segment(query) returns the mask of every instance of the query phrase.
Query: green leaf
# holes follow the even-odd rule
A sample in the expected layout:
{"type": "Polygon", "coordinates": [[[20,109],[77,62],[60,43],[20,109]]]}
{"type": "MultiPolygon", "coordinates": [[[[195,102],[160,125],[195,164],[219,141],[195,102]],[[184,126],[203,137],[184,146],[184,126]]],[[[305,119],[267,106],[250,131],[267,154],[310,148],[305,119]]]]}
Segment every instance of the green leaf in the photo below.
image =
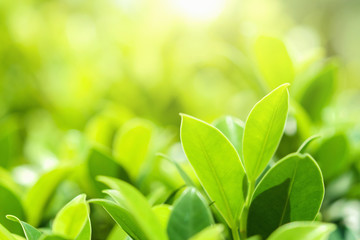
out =
{"type": "Polygon", "coordinates": [[[154,213],[158,219],[161,225],[164,229],[166,229],[170,215],[172,210],[172,206],[165,204],[160,204],[162,205],[157,205],[153,207],[152,208],[152,209],[154,213]]]}
{"type": "Polygon", "coordinates": [[[105,189],[106,185],[97,181],[96,182],[96,177],[100,175],[112,177],[121,178],[125,180],[129,180],[127,174],[123,168],[110,156],[97,149],[93,148],[92,147],[87,158],[87,163],[89,178],[96,190],[98,195],[102,195],[101,191],[105,189]]]}
{"type": "Polygon", "coordinates": [[[106,191],[119,205],[128,211],[144,232],[148,239],[155,239],[160,240],[167,239],[166,233],[155,215],[152,210],[147,200],[136,188],[125,182],[118,179],[107,177],[102,176],[97,179],[102,182],[109,186],[111,188],[116,190],[110,190],[106,191]]]}
{"type": "Polygon", "coordinates": [[[143,164],[147,157],[152,136],[153,132],[153,127],[152,123],[144,120],[135,119],[128,122],[124,125],[119,133],[115,136],[114,145],[114,155],[116,159],[126,170],[130,176],[133,180],[137,178],[142,169],[143,164]]]}
{"type": "Polygon", "coordinates": [[[260,235],[264,238],[268,237],[273,231],[283,224],[294,221],[310,221],[314,220],[321,206],[324,195],[324,187],[323,180],[320,169],[314,159],[308,154],[304,155],[296,153],[289,155],[275,164],[266,174],[256,188],[251,201],[248,218],[248,236],[256,235],[260,235]]]}
{"type": "Polygon", "coordinates": [[[330,61],[312,78],[298,91],[297,98],[298,101],[308,113],[313,120],[317,121],[321,120],[322,114],[323,109],[329,104],[335,92],[337,81],[336,75],[338,70],[338,66],[334,61],[330,61]]]}
{"type": "Polygon", "coordinates": [[[64,179],[68,174],[72,168],[66,167],[59,167],[41,176],[39,180],[35,184],[29,191],[26,196],[24,202],[24,207],[27,212],[28,222],[33,225],[37,226],[41,220],[42,215],[44,210],[52,195],[55,191],[58,186],[64,179]]]}
{"type": "Polygon", "coordinates": [[[295,74],[293,64],[291,59],[284,44],[281,40],[275,38],[264,36],[260,36],[257,40],[255,44],[255,55],[257,64],[262,75],[268,86],[273,89],[282,84],[287,83],[291,83],[294,79],[295,74]]]}
{"type": "Polygon", "coordinates": [[[144,232],[142,228],[138,222],[130,212],[126,209],[117,204],[112,201],[100,199],[96,199],[94,200],[90,200],[91,203],[93,203],[101,205],[109,214],[114,220],[132,239],[137,240],[144,240],[149,239],[144,232]]]}
{"type": "Polygon", "coordinates": [[[53,223],[52,229],[54,233],[65,237],[70,239],[89,240],[91,239],[91,231],[89,231],[90,224],[89,213],[89,207],[86,201],[86,196],[87,195],[83,194],[78,196],[71,201],[60,210],[56,216],[53,223]],[[81,236],[81,238],[78,237],[81,236]]]}
{"type": "Polygon", "coordinates": [[[242,191],[247,185],[247,181],[241,161],[238,154],[233,146],[225,136],[216,128],[202,121],[187,115],[182,115],[181,134],[181,140],[184,151],[188,159],[195,171],[202,185],[211,199],[226,221],[231,228],[237,228],[237,224],[246,195],[246,191],[242,191]]]}
{"type": "Polygon", "coordinates": [[[0,239],[3,240],[15,240],[15,237],[13,237],[12,233],[7,230],[7,228],[6,228],[2,225],[0,223],[0,239]]]}
{"type": "Polygon", "coordinates": [[[206,228],[194,236],[189,239],[192,240],[222,240],[224,239],[222,235],[222,234],[224,230],[224,226],[220,224],[216,224],[218,225],[213,225],[206,228]]]}
{"type": "Polygon", "coordinates": [[[311,143],[321,137],[318,135],[314,135],[316,136],[312,136],[305,140],[301,146],[299,148],[297,152],[300,153],[305,153],[305,151],[307,148],[311,143]]]}
{"type": "Polygon", "coordinates": [[[282,136],[284,129],[288,111],[288,89],[289,84],[284,84],[274,90],[257,103],[251,111],[246,122],[243,141],[243,153],[246,172],[250,181],[254,182],[264,169],[275,152],[282,136]]]}
{"type": "Polygon", "coordinates": [[[126,240],[126,239],[128,236],[126,232],[117,224],[113,227],[113,228],[110,233],[106,239],[107,240],[126,240]]]}
{"type": "Polygon", "coordinates": [[[335,226],[334,224],[315,222],[292,222],[281,227],[271,234],[268,240],[290,240],[288,239],[295,240],[326,240],[331,232],[335,230],[335,226]]]}
{"type": "Polygon", "coordinates": [[[41,238],[42,234],[41,232],[29,224],[25,222],[22,221],[15,216],[11,215],[7,215],[6,217],[10,220],[14,221],[19,223],[23,229],[24,234],[26,238],[26,240],[38,240],[41,238]]]}
{"type": "Polygon", "coordinates": [[[228,139],[230,141],[237,151],[241,159],[242,159],[243,154],[242,149],[242,145],[244,128],[244,124],[241,120],[234,117],[229,116],[225,116],[214,121],[213,125],[223,133],[228,139]]]}
{"type": "Polygon", "coordinates": [[[337,176],[347,169],[347,168],[351,162],[348,154],[350,151],[350,145],[346,136],[344,133],[337,133],[329,138],[325,139],[321,144],[319,148],[313,153],[314,158],[316,159],[322,171],[325,180],[328,180],[337,176]]]}
{"type": "Polygon", "coordinates": [[[167,230],[168,234],[170,240],[187,240],[191,237],[198,233],[202,230],[214,223],[211,213],[207,203],[204,198],[199,194],[195,188],[187,188],[180,197],[175,203],[169,219],[167,230]]]}
{"type": "Polygon", "coordinates": [[[42,240],[67,240],[67,239],[57,235],[44,235],[39,239],[42,240]]]}
{"type": "Polygon", "coordinates": [[[0,222],[5,228],[13,233],[20,234],[22,233],[22,230],[20,226],[16,223],[12,221],[10,221],[4,216],[9,215],[13,215],[17,216],[22,219],[24,219],[25,215],[23,207],[21,201],[17,195],[10,189],[4,185],[0,184],[0,222]]]}

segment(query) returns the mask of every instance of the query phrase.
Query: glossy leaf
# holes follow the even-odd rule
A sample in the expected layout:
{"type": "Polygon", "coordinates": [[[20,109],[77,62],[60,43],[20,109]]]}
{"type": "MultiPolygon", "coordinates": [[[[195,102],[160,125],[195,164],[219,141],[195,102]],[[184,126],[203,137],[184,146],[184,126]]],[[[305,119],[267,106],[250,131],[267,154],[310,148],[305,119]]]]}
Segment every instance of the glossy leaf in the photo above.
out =
{"type": "Polygon", "coordinates": [[[115,201],[117,203],[126,210],[130,213],[130,214],[143,230],[148,239],[159,239],[157,240],[168,239],[165,232],[157,218],[153,212],[146,198],[135,188],[129,184],[123,181],[116,179],[102,176],[97,179],[109,186],[111,188],[116,190],[110,190],[106,191],[115,201]]]}
{"type": "Polygon", "coordinates": [[[137,178],[146,159],[148,153],[153,131],[153,126],[149,121],[135,119],[126,123],[122,128],[120,132],[115,136],[114,145],[114,155],[119,163],[124,167],[129,174],[132,179],[136,179],[137,178]]]}
{"type": "Polygon", "coordinates": [[[235,149],[226,137],[216,128],[202,121],[187,115],[182,115],[181,134],[181,140],[184,151],[188,159],[195,171],[202,185],[217,208],[223,216],[230,227],[237,228],[237,222],[247,193],[242,189],[246,187],[247,181],[243,167],[238,154],[235,149]]]}
{"type": "Polygon", "coordinates": [[[294,221],[311,221],[315,219],[320,208],[324,195],[324,186],[321,172],[315,161],[310,155],[295,154],[291,154],[286,157],[275,164],[266,174],[256,188],[250,206],[248,218],[248,236],[260,235],[264,238],[268,237],[273,231],[283,224],[294,221]]]}
{"type": "Polygon", "coordinates": [[[84,194],[78,196],[71,201],[59,211],[54,220],[52,228],[54,233],[65,237],[70,239],[89,240],[91,239],[91,231],[89,215],[89,207],[86,201],[86,197],[84,194]]]}
{"type": "Polygon", "coordinates": [[[274,90],[255,105],[251,111],[246,122],[243,141],[243,151],[245,167],[249,180],[254,182],[264,169],[275,152],[282,136],[284,129],[288,111],[288,84],[284,84],[274,90]]]}
{"type": "Polygon", "coordinates": [[[235,148],[237,151],[241,159],[242,159],[242,145],[244,128],[244,124],[241,120],[234,117],[229,116],[225,116],[214,121],[213,125],[218,129],[225,135],[235,148]]]}
{"type": "Polygon", "coordinates": [[[7,215],[6,217],[11,220],[19,223],[23,229],[24,234],[26,238],[26,240],[38,240],[42,237],[42,233],[38,230],[29,224],[25,222],[22,221],[16,217],[12,215],[7,215]]]}
{"type": "Polygon", "coordinates": [[[262,75],[265,81],[270,88],[273,89],[282,84],[287,83],[291,83],[294,79],[295,74],[293,64],[287,51],[286,47],[283,42],[279,39],[265,36],[260,36],[257,40],[255,44],[255,55],[257,64],[262,75]]]}
{"type": "Polygon", "coordinates": [[[169,219],[169,222],[167,228],[168,235],[170,240],[187,240],[207,227],[214,223],[211,212],[205,199],[200,195],[195,188],[187,188],[180,197],[175,203],[169,219]]]}
{"type": "Polygon", "coordinates": [[[315,222],[295,222],[284,225],[271,234],[268,240],[290,240],[288,239],[295,240],[326,240],[331,232],[335,230],[335,226],[334,224],[315,222]]]}
{"type": "Polygon", "coordinates": [[[220,240],[224,239],[222,235],[224,229],[223,225],[219,224],[215,225],[213,225],[206,228],[194,236],[189,239],[191,240],[220,240]]]}
{"type": "Polygon", "coordinates": [[[26,196],[24,202],[24,207],[27,212],[27,217],[29,224],[37,226],[41,220],[42,215],[45,208],[52,195],[58,186],[63,180],[67,175],[72,168],[66,167],[59,167],[41,176],[39,180],[35,184],[29,191],[26,196]]]}

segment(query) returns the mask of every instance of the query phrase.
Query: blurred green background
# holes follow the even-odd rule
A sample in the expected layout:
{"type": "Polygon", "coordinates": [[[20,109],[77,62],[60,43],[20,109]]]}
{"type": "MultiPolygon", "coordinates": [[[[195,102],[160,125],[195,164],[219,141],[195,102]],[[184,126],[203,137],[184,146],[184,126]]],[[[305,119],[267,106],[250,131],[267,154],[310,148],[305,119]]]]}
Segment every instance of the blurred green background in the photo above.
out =
{"type": "MultiPolygon", "coordinates": [[[[82,163],[89,155],[89,149],[96,147],[116,154],[116,140],[119,129],[130,128],[135,118],[146,126],[156,126],[156,138],[149,154],[153,159],[157,152],[177,152],[176,145],[180,120],[179,113],[183,112],[210,122],[223,115],[232,115],[245,121],[252,106],[273,88],[283,82],[291,82],[292,109],[283,140],[278,151],[279,158],[295,150],[307,138],[315,134],[323,135],[322,140],[311,150],[322,168],[330,194],[324,205],[329,211],[324,212],[325,221],[338,221],[360,234],[360,170],[360,1],[354,0],[138,0],[33,0],[23,1],[1,0],[0,5],[0,166],[7,171],[21,188],[27,189],[34,184],[40,175],[63,163],[82,163]]],[[[70,184],[67,201],[78,192],[94,193],[85,187],[70,184]]],[[[153,181],[149,180],[142,189],[146,194],[151,192],[153,181]]],[[[158,171],[171,175],[170,166],[158,171]]],[[[142,143],[135,138],[128,149],[142,143]]],[[[178,184],[166,183],[168,189],[174,189],[178,184]]],[[[160,178],[157,171],[151,176],[147,178],[160,178]]],[[[139,174],[130,172],[130,178],[139,174]]]]}

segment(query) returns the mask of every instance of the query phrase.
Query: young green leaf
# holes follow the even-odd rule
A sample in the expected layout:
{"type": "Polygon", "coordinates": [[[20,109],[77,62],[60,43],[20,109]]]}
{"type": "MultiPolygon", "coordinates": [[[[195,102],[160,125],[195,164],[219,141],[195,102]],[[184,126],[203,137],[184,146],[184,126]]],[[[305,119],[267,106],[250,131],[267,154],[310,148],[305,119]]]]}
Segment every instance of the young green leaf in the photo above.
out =
{"type": "Polygon", "coordinates": [[[258,67],[264,79],[269,87],[273,89],[282,84],[287,83],[291,83],[294,79],[295,74],[293,64],[287,51],[286,47],[282,41],[278,39],[270,37],[264,36],[260,36],[257,40],[255,44],[255,55],[258,67]]]}
{"type": "Polygon", "coordinates": [[[17,216],[22,219],[23,219],[25,218],[25,214],[22,205],[21,201],[19,198],[12,190],[5,186],[0,183],[0,224],[1,224],[6,228],[13,233],[20,234],[22,233],[22,230],[20,226],[16,223],[12,221],[10,221],[4,216],[12,214],[13,215],[17,216]]]}
{"type": "Polygon", "coordinates": [[[0,239],[3,240],[15,240],[15,237],[13,237],[12,233],[7,230],[4,226],[0,224],[0,239]]]}
{"type": "Polygon", "coordinates": [[[165,204],[160,204],[162,205],[158,205],[151,208],[158,219],[161,225],[164,229],[166,229],[170,215],[172,210],[172,206],[165,204]]]}
{"type": "Polygon", "coordinates": [[[295,240],[326,240],[331,232],[335,230],[335,226],[334,224],[315,222],[293,222],[282,226],[272,233],[268,239],[269,240],[290,240],[288,239],[295,240]]]}
{"type": "Polygon", "coordinates": [[[245,172],[238,154],[235,149],[226,137],[216,128],[202,121],[187,115],[182,115],[181,134],[181,140],[184,151],[188,159],[195,171],[202,185],[211,199],[215,202],[215,205],[231,228],[237,228],[238,219],[247,193],[242,190],[247,183],[245,172]]]}
{"type": "Polygon", "coordinates": [[[289,84],[284,84],[274,90],[257,103],[251,111],[246,122],[243,141],[243,153],[246,172],[250,181],[254,182],[264,169],[275,152],[282,136],[284,129],[288,111],[288,89],[289,84]]]}
{"type": "Polygon", "coordinates": [[[24,202],[24,207],[26,210],[29,224],[37,226],[41,220],[42,214],[46,205],[57,187],[68,174],[72,168],[66,167],[59,167],[41,176],[39,180],[35,184],[29,191],[26,196],[24,202]]]}
{"type": "Polygon", "coordinates": [[[52,228],[53,233],[63,236],[70,239],[87,240],[91,240],[91,228],[89,216],[89,207],[86,201],[86,196],[83,194],[78,196],[71,201],[59,211],[54,220],[52,228]]]}
{"type": "Polygon", "coordinates": [[[126,240],[128,236],[128,235],[117,223],[113,228],[110,233],[106,239],[107,240],[126,240]]]}
{"type": "Polygon", "coordinates": [[[114,155],[119,163],[126,169],[130,176],[133,180],[137,178],[140,172],[144,162],[147,156],[152,136],[153,130],[153,126],[150,122],[143,120],[136,119],[126,123],[122,128],[120,132],[115,136],[114,145],[114,155]]]}
{"type": "Polygon", "coordinates": [[[256,235],[260,235],[264,238],[268,237],[273,231],[283,224],[294,221],[310,221],[314,220],[320,208],[324,195],[324,185],[320,169],[313,158],[309,154],[304,155],[296,153],[289,155],[275,164],[266,174],[256,188],[252,199],[249,211],[247,228],[248,236],[256,235]]]}
{"type": "Polygon", "coordinates": [[[25,222],[22,221],[15,216],[11,215],[7,215],[6,217],[10,220],[14,221],[19,223],[23,229],[24,234],[26,238],[26,240],[39,240],[43,234],[38,230],[29,224],[25,222]]]}
{"type": "Polygon", "coordinates": [[[212,225],[206,228],[194,236],[189,239],[190,240],[222,240],[224,239],[222,235],[222,234],[224,230],[224,226],[220,224],[216,224],[218,225],[212,225]]]}
{"type": "Polygon", "coordinates": [[[187,240],[207,227],[214,223],[211,213],[207,203],[204,198],[199,194],[195,188],[187,188],[180,197],[175,203],[169,219],[169,222],[167,228],[168,235],[170,240],[187,240]]]}
{"type": "Polygon", "coordinates": [[[118,204],[129,212],[134,219],[141,227],[146,235],[148,239],[166,240],[167,238],[166,234],[160,223],[155,215],[152,210],[146,198],[135,188],[129,184],[121,180],[102,176],[97,179],[107,185],[111,188],[116,190],[110,190],[106,191],[118,204]]]}
{"type": "Polygon", "coordinates": [[[225,116],[214,121],[213,125],[223,133],[233,145],[237,151],[241,159],[243,155],[242,150],[242,144],[244,128],[244,124],[241,120],[234,117],[229,116],[225,116]]]}

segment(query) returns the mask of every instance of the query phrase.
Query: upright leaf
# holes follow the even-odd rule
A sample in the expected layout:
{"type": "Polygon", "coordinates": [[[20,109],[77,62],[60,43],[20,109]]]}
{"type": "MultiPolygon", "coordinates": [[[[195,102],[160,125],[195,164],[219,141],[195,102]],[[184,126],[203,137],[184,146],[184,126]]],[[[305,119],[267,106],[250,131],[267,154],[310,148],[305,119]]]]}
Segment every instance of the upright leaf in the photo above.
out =
{"type": "Polygon", "coordinates": [[[22,221],[15,216],[11,215],[7,215],[6,217],[11,220],[19,223],[23,229],[24,234],[26,238],[26,240],[39,240],[42,236],[43,235],[40,231],[29,224],[25,222],[22,221]]]}
{"type": "Polygon", "coordinates": [[[229,116],[225,116],[214,121],[213,125],[223,133],[233,145],[237,151],[241,159],[242,159],[242,144],[244,128],[244,124],[241,120],[234,117],[229,116]]]}
{"type": "Polygon", "coordinates": [[[45,209],[46,205],[50,199],[50,198],[58,186],[67,175],[71,169],[68,167],[59,167],[41,176],[39,180],[35,184],[29,191],[26,196],[24,202],[24,207],[27,212],[28,222],[33,225],[37,226],[41,220],[42,214],[45,209]]]}
{"type": "Polygon", "coordinates": [[[211,199],[214,201],[215,205],[231,228],[237,228],[237,222],[247,193],[242,189],[246,187],[247,182],[244,170],[238,154],[235,149],[226,137],[216,128],[202,121],[187,115],[182,115],[181,134],[181,140],[184,151],[187,157],[195,171],[202,185],[211,199]]]}
{"type": "Polygon", "coordinates": [[[207,203],[203,197],[197,192],[195,188],[187,188],[180,197],[175,203],[172,211],[170,217],[167,229],[168,235],[170,240],[187,240],[207,227],[214,223],[211,213],[207,203]]]}
{"type": "Polygon", "coordinates": [[[89,240],[91,239],[90,223],[89,214],[89,207],[86,201],[86,196],[83,194],[78,196],[71,201],[60,210],[56,216],[54,220],[52,228],[54,233],[65,237],[70,239],[89,240]]]}
{"type": "Polygon", "coordinates": [[[284,129],[288,111],[288,89],[289,84],[284,84],[274,90],[255,105],[251,111],[246,122],[243,141],[243,153],[246,172],[250,181],[254,182],[264,169],[275,152],[282,136],[284,129]]]}
{"type": "Polygon", "coordinates": [[[257,39],[255,46],[255,55],[257,64],[262,75],[268,86],[273,89],[282,84],[287,83],[291,83],[294,79],[294,69],[292,61],[283,42],[281,40],[270,37],[262,36],[257,39]]]}
{"type": "Polygon", "coordinates": [[[330,233],[336,229],[334,224],[315,222],[292,222],[281,227],[271,234],[268,240],[290,240],[288,239],[295,240],[327,240],[330,233]]]}
{"type": "Polygon", "coordinates": [[[310,221],[314,220],[320,208],[324,195],[324,186],[321,172],[315,161],[310,155],[295,154],[291,154],[278,162],[268,171],[256,188],[252,199],[249,211],[247,228],[248,236],[256,235],[260,235],[264,238],[268,237],[273,231],[283,224],[294,221],[310,221]]]}
{"type": "Polygon", "coordinates": [[[106,177],[99,177],[99,180],[107,185],[111,188],[116,190],[110,190],[106,191],[119,205],[129,212],[134,219],[139,225],[143,230],[147,237],[147,239],[155,239],[159,240],[168,239],[165,232],[157,218],[153,212],[146,198],[135,188],[129,184],[123,181],[117,179],[106,177]]]}
{"type": "Polygon", "coordinates": [[[140,172],[144,162],[147,156],[152,136],[153,130],[153,126],[149,121],[135,119],[126,123],[115,137],[114,144],[114,154],[119,163],[124,167],[129,174],[132,179],[136,179],[140,172]]]}

